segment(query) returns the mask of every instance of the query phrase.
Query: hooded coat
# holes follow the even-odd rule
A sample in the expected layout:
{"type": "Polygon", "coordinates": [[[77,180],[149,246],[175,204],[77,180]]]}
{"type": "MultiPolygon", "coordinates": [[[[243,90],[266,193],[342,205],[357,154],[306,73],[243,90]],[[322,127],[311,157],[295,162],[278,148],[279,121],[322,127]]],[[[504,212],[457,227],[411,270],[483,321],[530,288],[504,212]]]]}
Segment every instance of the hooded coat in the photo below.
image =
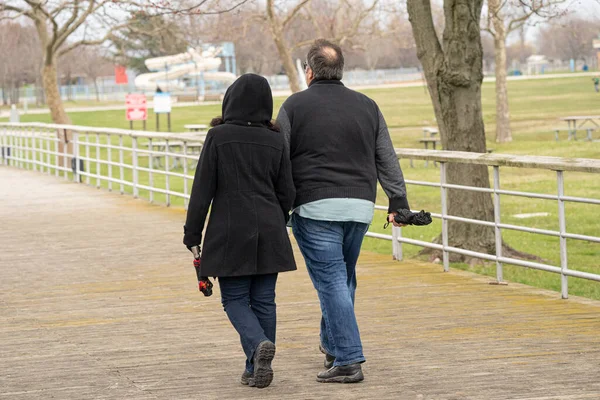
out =
{"type": "Polygon", "coordinates": [[[188,248],[202,243],[202,233],[209,208],[212,204],[209,220],[202,248],[202,259],[201,274],[205,276],[224,277],[266,274],[295,270],[296,266],[286,226],[295,196],[289,153],[286,149],[284,135],[268,128],[272,118],[273,104],[271,89],[265,78],[252,74],[246,74],[237,79],[228,89],[225,95],[222,108],[224,123],[211,129],[206,138],[195,175],[184,230],[184,243],[188,248]]]}

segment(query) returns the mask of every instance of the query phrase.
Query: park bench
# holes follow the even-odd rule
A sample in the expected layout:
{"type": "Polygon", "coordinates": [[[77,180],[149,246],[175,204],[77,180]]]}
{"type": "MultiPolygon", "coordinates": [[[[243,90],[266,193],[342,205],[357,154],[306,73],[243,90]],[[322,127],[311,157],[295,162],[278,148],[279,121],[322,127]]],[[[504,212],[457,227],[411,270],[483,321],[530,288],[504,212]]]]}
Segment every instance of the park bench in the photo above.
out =
{"type": "MultiPolygon", "coordinates": [[[[186,155],[199,155],[204,142],[187,142],[186,145],[187,150],[186,155]]],[[[183,157],[183,141],[172,140],[168,142],[169,149],[169,153],[180,153],[183,157]]],[[[153,168],[162,168],[165,155],[159,154],[152,154],[153,168]]],[[[165,152],[167,145],[167,141],[157,141],[152,143],[152,151],[165,152]]],[[[173,162],[170,168],[173,169],[177,168],[179,165],[183,165],[181,157],[169,155],[173,162]]],[[[148,158],[151,156],[146,153],[139,153],[138,158],[148,158]]],[[[197,161],[195,161],[190,164],[190,168],[195,168],[197,161]]]]}

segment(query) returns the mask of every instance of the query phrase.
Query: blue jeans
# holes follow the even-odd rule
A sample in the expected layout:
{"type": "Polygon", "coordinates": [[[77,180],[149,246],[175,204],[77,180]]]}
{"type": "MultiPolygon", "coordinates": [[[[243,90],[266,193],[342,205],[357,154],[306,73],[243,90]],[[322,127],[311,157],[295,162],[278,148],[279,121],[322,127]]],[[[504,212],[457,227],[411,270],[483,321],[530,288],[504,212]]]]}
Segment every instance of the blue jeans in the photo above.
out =
{"type": "Polygon", "coordinates": [[[240,336],[240,341],[246,357],[246,370],[252,372],[254,368],[252,363],[255,350],[262,341],[268,340],[275,343],[276,335],[276,315],[275,290],[278,273],[273,274],[233,277],[220,277],[219,282],[224,310],[227,314],[230,321],[240,336]]]}
{"type": "Polygon", "coordinates": [[[355,290],[357,285],[356,276],[356,263],[359,255],[362,242],[368,228],[368,224],[356,222],[335,222],[314,220],[302,217],[294,213],[292,217],[293,232],[305,260],[309,274],[319,297],[322,313],[320,337],[321,345],[325,351],[335,357],[334,367],[364,362],[365,358],[363,354],[359,331],[354,311],[355,290]]]}

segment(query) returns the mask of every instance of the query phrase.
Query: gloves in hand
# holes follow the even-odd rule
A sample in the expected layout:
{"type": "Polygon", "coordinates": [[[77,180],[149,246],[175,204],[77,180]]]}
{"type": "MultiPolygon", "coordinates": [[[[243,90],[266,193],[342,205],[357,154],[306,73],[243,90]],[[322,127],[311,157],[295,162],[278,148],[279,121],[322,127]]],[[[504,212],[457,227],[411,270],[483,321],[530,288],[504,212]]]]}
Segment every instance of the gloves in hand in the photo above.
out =
{"type": "MultiPolygon", "coordinates": [[[[394,221],[399,224],[420,226],[427,225],[432,222],[431,214],[422,210],[418,213],[414,213],[407,209],[399,209],[394,217],[394,221]]],[[[384,229],[388,227],[389,222],[385,222],[384,229]]]]}

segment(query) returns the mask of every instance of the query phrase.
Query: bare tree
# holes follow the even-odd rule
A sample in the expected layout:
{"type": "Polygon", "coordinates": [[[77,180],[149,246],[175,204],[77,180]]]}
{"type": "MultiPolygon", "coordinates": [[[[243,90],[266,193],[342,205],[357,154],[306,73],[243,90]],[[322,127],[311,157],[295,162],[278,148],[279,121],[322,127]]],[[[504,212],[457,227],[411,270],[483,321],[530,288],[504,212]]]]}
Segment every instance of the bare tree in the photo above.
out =
{"type": "Polygon", "coordinates": [[[593,47],[593,40],[597,38],[598,32],[598,21],[572,15],[545,26],[539,31],[538,46],[538,50],[542,53],[548,56],[556,59],[565,60],[573,59],[589,62],[590,58],[594,57],[596,52],[593,47]]]}
{"type": "MultiPolygon", "coordinates": [[[[443,146],[445,150],[486,153],[485,129],[482,116],[481,97],[481,85],[483,80],[482,63],[483,53],[479,26],[483,0],[444,0],[445,27],[443,33],[443,43],[439,40],[433,20],[430,0],[407,0],[407,6],[419,57],[423,67],[438,124],[443,146]]],[[[448,189],[448,211],[450,215],[493,222],[493,204],[489,194],[480,192],[448,189]]],[[[455,221],[448,221],[449,245],[455,247],[495,254],[495,240],[493,228],[455,221]]],[[[447,168],[447,178],[449,183],[477,187],[489,187],[489,178],[487,166],[460,164],[450,164],[447,168]]],[[[451,255],[451,261],[472,261],[469,257],[458,255],[451,255]]],[[[515,254],[527,256],[503,245],[505,254],[515,254]]]]}
{"type": "Polygon", "coordinates": [[[311,0],[302,0],[296,4],[293,8],[287,10],[283,13],[277,12],[275,0],[266,0],[266,14],[263,18],[267,22],[270,29],[271,35],[278,53],[285,72],[288,77],[291,91],[296,92],[300,90],[300,85],[297,71],[293,61],[290,46],[286,43],[285,34],[287,29],[291,23],[298,14],[311,0]]]}
{"type": "MultiPolygon", "coordinates": [[[[291,91],[296,92],[300,90],[298,75],[292,55],[302,47],[308,45],[318,38],[324,38],[343,46],[359,33],[364,21],[374,10],[380,0],[373,0],[368,3],[360,1],[343,0],[339,1],[327,0],[302,0],[296,3],[294,7],[285,8],[277,7],[275,0],[266,0],[266,16],[255,16],[255,20],[263,21],[267,23],[285,72],[289,79],[291,91]],[[291,47],[288,43],[289,31],[293,22],[302,13],[303,19],[311,21],[313,29],[305,39],[297,38],[291,47]]],[[[287,7],[290,2],[286,2],[287,7]]]]}
{"type": "Polygon", "coordinates": [[[80,46],[101,44],[111,37],[113,31],[127,24],[126,18],[127,12],[143,9],[152,10],[155,15],[172,13],[183,14],[189,13],[196,14],[225,12],[236,8],[249,0],[233,0],[221,6],[218,1],[198,0],[179,2],[164,0],[6,0],[0,3],[0,20],[28,18],[35,25],[43,55],[42,81],[53,122],[62,124],[70,123],[60,96],[57,78],[57,59],[80,46]]]}
{"type": "Polygon", "coordinates": [[[113,64],[104,54],[107,50],[99,46],[87,46],[76,50],[78,58],[81,60],[79,64],[79,72],[87,77],[87,79],[93,83],[95,92],[96,101],[100,102],[100,95],[98,85],[98,78],[102,76],[110,76],[113,72],[113,64]]]}
{"type": "Polygon", "coordinates": [[[35,78],[39,71],[39,61],[41,54],[38,50],[35,35],[31,26],[24,26],[18,23],[12,22],[0,23],[0,52],[3,56],[0,59],[0,86],[3,90],[3,103],[7,104],[8,102],[15,103],[19,102],[19,89],[22,84],[35,82],[35,78]]]}
{"type": "Polygon", "coordinates": [[[510,127],[510,119],[507,84],[507,65],[506,42],[508,36],[513,32],[521,29],[534,17],[538,20],[543,19],[549,19],[555,17],[561,13],[557,8],[558,4],[562,3],[566,0],[488,0],[488,11],[484,29],[491,34],[494,40],[495,55],[496,95],[496,142],[504,143],[512,141],[512,135],[510,127]]]}

